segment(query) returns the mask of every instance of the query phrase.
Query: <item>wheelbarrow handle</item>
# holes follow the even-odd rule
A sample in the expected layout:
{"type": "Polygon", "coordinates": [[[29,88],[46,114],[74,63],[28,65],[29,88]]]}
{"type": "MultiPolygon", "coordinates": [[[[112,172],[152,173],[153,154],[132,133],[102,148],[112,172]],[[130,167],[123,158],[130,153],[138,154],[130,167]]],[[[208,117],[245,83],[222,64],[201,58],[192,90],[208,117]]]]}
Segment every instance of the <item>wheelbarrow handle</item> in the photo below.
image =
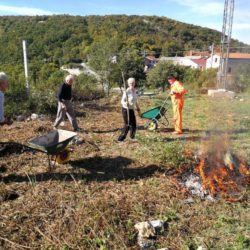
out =
{"type": "Polygon", "coordinates": [[[161,107],[160,111],[162,109],[170,98],[172,96],[168,95],[167,98],[166,98],[161,106],[161,107]]]}

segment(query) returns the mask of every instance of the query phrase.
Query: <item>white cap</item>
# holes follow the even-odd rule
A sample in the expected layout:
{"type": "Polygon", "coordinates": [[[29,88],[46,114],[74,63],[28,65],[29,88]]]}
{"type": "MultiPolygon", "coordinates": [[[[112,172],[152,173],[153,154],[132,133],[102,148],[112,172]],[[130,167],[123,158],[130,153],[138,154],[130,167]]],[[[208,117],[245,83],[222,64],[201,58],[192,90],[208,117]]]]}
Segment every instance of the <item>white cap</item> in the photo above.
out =
{"type": "Polygon", "coordinates": [[[8,80],[7,77],[7,76],[4,72],[0,72],[0,82],[4,82],[8,80]]]}

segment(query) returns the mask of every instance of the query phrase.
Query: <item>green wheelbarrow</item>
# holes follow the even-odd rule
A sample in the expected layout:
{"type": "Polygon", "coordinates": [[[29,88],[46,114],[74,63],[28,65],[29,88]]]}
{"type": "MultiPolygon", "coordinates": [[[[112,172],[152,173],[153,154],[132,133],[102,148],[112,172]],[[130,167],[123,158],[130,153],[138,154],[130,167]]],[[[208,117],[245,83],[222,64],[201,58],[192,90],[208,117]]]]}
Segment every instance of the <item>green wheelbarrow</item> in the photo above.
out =
{"type": "Polygon", "coordinates": [[[166,128],[169,124],[169,121],[167,117],[166,118],[166,113],[168,110],[169,106],[167,103],[167,102],[169,98],[168,96],[162,105],[149,110],[143,113],[142,114],[141,116],[142,118],[150,120],[150,122],[146,124],[147,129],[150,131],[155,131],[158,127],[158,123],[160,123],[164,125],[166,128]]]}
{"type": "Polygon", "coordinates": [[[70,151],[67,147],[70,142],[74,139],[77,134],[73,132],[64,130],[55,130],[45,135],[35,138],[28,142],[28,147],[34,150],[35,151],[39,151],[47,154],[48,158],[49,171],[50,170],[54,167],[54,166],[56,162],[60,164],[67,162],[70,156],[70,151]],[[52,167],[52,160],[54,160],[54,164],[52,167]]]}

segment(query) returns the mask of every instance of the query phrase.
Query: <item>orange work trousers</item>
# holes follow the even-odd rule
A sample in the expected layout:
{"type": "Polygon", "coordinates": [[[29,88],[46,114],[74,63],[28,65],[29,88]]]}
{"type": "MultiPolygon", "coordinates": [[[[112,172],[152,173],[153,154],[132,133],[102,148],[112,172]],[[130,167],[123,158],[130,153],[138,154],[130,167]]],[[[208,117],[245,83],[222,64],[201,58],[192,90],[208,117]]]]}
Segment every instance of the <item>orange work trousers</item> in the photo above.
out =
{"type": "Polygon", "coordinates": [[[184,97],[178,98],[173,97],[172,100],[173,110],[174,126],[175,131],[179,133],[182,133],[182,112],[184,104],[184,97]]]}

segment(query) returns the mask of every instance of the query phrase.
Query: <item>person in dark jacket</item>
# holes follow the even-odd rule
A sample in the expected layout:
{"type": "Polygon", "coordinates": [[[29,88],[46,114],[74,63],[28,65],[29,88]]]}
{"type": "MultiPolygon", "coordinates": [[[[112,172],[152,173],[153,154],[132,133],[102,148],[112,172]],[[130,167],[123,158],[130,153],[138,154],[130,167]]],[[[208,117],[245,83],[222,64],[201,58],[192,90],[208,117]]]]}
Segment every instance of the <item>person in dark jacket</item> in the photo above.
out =
{"type": "Polygon", "coordinates": [[[58,92],[58,107],[57,116],[55,122],[53,126],[56,130],[59,125],[64,119],[66,114],[68,118],[74,130],[74,131],[78,131],[79,129],[77,122],[75,112],[72,103],[71,98],[72,100],[72,86],[74,81],[74,77],[73,75],[70,75],[66,76],[65,80],[61,85],[58,92]]]}

